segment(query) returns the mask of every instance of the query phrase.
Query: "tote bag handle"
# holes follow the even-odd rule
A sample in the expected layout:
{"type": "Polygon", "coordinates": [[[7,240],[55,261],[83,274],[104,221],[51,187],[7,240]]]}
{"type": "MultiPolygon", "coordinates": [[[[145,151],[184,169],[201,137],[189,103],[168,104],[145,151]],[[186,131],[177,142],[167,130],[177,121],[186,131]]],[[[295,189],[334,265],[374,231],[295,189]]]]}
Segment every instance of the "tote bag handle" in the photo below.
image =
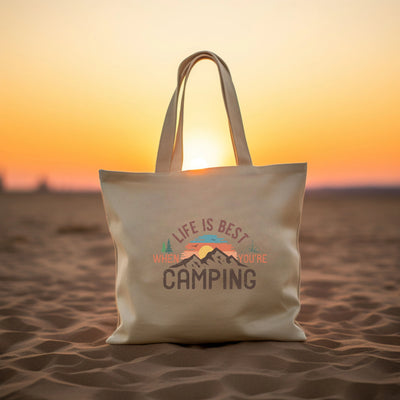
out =
{"type": "MultiPolygon", "coordinates": [[[[179,171],[182,169],[183,157],[183,126],[184,104],[186,86],[190,72],[194,65],[202,59],[209,58],[216,62],[220,73],[221,86],[224,100],[228,115],[228,119],[235,156],[237,165],[252,165],[250,156],[246,140],[239,106],[236,94],[229,70],[227,66],[223,60],[215,54],[210,52],[201,52],[194,56],[188,58],[191,60],[187,62],[187,68],[185,64],[179,70],[183,81],[183,76],[186,77],[182,93],[182,97],[180,113],[175,146],[172,158],[171,171],[179,171]]],[[[178,80],[179,83],[179,75],[178,80]]]]}
{"type": "Polygon", "coordinates": [[[180,65],[178,71],[178,80],[177,87],[171,99],[166,115],[161,135],[157,158],[156,168],[156,172],[180,171],[182,167],[183,157],[183,121],[184,99],[186,85],[189,74],[194,65],[199,61],[203,59],[209,59],[216,63],[219,72],[222,92],[227,113],[233,147],[237,165],[252,165],[252,163],[246,140],[239,106],[235,89],[230,74],[229,70],[224,61],[215,54],[208,51],[202,51],[193,54],[185,59],[180,65]],[[175,141],[175,135],[177,115],[177,110],[179,94],[184,78],[185,82],[182,94],[182,101],[177,132],[175,141]]]}

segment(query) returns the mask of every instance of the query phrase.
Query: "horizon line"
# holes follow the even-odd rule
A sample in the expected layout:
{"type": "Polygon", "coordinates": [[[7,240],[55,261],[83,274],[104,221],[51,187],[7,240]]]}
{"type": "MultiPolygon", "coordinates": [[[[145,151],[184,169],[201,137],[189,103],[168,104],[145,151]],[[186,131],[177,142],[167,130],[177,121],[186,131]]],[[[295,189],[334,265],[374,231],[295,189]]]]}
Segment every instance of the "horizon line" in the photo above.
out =
{"type": "MultiPolygon", "coordinates": [[[[355,191],[400,191],[400,183],[398,184],[372,184],[328,185],[319,185],[307,186],[306,184],[305,192],[326,192],[355,191]]],[[[55,194],[57,193],[62,194],[74,193],[79,194],[101,194],[101,188],[93,188],[89,187],[85,188],[60,188],[49,186],[45,188],[41,187],[29,188],[15,188],[9,189],[5,187],[0,188],[0,193],[3,194],[55,194]]]]}

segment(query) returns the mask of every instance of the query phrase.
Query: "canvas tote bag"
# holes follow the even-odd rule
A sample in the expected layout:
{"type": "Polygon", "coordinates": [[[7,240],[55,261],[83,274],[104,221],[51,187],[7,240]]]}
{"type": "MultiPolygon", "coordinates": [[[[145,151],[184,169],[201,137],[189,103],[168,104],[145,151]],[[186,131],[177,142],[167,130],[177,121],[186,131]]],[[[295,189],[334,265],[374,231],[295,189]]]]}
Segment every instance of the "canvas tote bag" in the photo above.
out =
{"type": "Polygon", "coordinates": [[[109,228],[116,249],[116,300],[119,316],[117,329],[106,341],[111,344],[138,344],[162,342],[189,343],[223,342],[245,340],[305,341],[305,334],[295,320],[300,308],[299,292],[300,255],[298,245],[299,230],[306,175],[306,163],[253,166],[247,145],[238,102],[228,67],[222,59],[212,52],[204,51],[193,54],[184,60],[178,69],[178,83],[168,108],[160,139],[155,173],[133,173],[99,170],[104,204],[109,228]],[[218,68],[237,166],[181,171],[183,158],[183,118],[184,92],[188,76],[194,65],[202,59],[211,59],[218,68]],[[179,95],[183,82],[179,120],[176,128],[179,95]]]}

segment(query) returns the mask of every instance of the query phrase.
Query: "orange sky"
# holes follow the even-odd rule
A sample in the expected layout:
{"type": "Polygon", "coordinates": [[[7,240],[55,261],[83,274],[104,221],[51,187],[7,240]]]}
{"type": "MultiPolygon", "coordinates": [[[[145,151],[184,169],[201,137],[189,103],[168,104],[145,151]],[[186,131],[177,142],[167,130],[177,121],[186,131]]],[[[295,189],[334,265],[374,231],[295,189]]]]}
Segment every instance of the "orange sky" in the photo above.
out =
{"type": "MultiPolygon", "coordinates": [[[[188,55],[203,48],[215,51],[228,63],[237,89],[250,150],[255,165],[307,161],[309,165],[308,186],[331,185],[400,184],[400,2],[384,0],[336,1],[216,1],[153,1],[86,1],[15,1],[0,2],[0,171],[9,189],[29,188],[45,177],[52,187],[65,189],[98,188],[98,169],[154,172],[158,141],[167,105],[174,89],[178,63],[188,55]]],[[[233,165],[234,159],[216,69],[210,61],[204,61],[196,66],[189,81],[185,113],[185,166],[190,167],[192,159],[201,158],[210,165],[233,165]]]]}

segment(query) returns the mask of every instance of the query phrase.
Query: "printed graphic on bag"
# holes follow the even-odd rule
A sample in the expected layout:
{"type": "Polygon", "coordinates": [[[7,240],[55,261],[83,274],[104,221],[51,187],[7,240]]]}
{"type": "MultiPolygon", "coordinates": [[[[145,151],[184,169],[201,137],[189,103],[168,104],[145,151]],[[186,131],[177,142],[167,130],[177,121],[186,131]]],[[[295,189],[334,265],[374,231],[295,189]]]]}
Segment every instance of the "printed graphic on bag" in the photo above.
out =
{"type": "Polygon", "coordinates": [[[163,274],[163,287],[168,290],[207,289],[219,288],[231,290],[236,289],[254,289],[256,285],[256,269],[245,264],[267,264],[267,254],[259,252],[248,234],[240,227],[223,219],[216,221],[212,218],[202,219],[198,222],[194,220],[183,225],[170,235],[178,248],[182,246],[187,239],[192,238],[185,246],[183,251],[179,253],[174,253],[170,239],[163,243],[161,254],[153,254],[153,262],[167,264],[163,274]],[[247,246],[245,253],[237,250],[234,246],[238,244],[242,250],[247,242],[252,244],[247,246]],[[194,237],[202,232],[211,232],[194,237]]]}

